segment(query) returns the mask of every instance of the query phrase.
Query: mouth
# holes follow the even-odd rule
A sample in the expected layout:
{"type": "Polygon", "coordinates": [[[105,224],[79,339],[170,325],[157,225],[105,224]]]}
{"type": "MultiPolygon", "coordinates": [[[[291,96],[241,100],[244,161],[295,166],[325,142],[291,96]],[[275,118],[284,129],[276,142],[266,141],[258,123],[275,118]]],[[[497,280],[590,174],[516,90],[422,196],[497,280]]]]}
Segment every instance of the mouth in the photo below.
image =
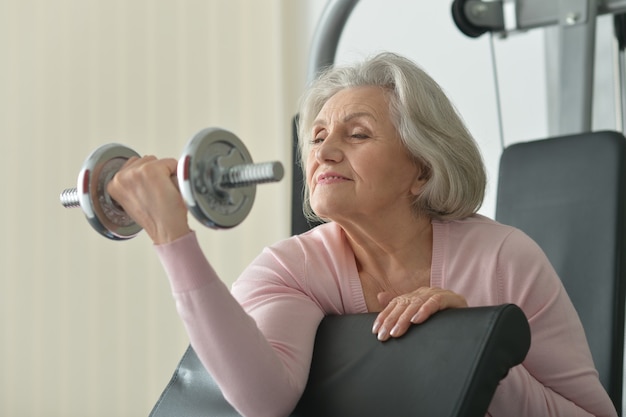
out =
{"type": "Polygon", "coordinates": [[[333,183],[337,182],[350,181],[350,179],[337,173],[323,173],[317,176],[317,183],[320,184],[326,184],[333,183]]]}

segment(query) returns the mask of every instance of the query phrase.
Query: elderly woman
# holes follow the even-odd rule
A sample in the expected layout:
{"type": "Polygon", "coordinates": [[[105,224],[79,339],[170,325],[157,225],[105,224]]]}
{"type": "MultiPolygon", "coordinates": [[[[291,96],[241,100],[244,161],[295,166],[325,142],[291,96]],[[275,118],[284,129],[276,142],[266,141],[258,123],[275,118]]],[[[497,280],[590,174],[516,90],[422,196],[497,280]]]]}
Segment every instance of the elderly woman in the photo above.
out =
{"type": "Polygon", "coordinates": [[[287,416],[300,398],[307,380],[317,326],[326,314],[379,312],[372,331],[381,342],[404,334],[411,325],[419,324],[441,309],[515,302],[529,318],[533,342],[524,364],[513,368],[499,386],[488,411],[491,416],[616,416],[616,411],[598,379],[580,321],[556,273],[538,246],[520,231],[475,214],[483,199],[486,175],[477,146],[447,98],[435,82],[410,60],[385,52],[355,66],[328,70],[306,91],[300,111],[299,135],[306,180],[305,211],[326,223],[306,233],[286,239],[264,250],[239,278],[230,292],[212,269],[189,228],[185,205],[170,178],[176,171],[176,160],[147,157],[130,160],[109,185],[109,192],[150,235],[169,278],[178,309],[197,355],[218,383],[228,401],[244,416],[287,416]]]}

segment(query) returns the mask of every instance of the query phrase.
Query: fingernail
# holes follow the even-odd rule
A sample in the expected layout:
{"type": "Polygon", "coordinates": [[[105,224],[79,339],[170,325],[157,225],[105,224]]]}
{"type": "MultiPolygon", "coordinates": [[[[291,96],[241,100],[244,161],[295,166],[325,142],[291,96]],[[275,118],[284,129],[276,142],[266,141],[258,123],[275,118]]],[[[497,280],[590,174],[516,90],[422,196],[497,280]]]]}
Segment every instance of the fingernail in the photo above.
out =
{"type": "Polygon", "coordinates": [[[374,334],[378,333],[378,331],[380,327],[380,322],[376,321],[375,321],[373,325],[372,332],[374,334]]]}
{"type": "Polygon", "coordinates": [[[421,312],[418,311],[411,319],[410,321],[413,323],[418,323],[421,317],[421,312]]]}
{"type": "Polygon", "coordinates": [[[385,327],[383,326],[379,331],[377,335],[378,340],[381,341],[382,341],[386,340],[387,336],[387,331],[385,327]]]}
{"type": "Polygon", "coordinates": [[[391,336],[396,337],[397,337],[400,331],[400,327],[397,323],[392,329],[390,333],[391,336]]]}

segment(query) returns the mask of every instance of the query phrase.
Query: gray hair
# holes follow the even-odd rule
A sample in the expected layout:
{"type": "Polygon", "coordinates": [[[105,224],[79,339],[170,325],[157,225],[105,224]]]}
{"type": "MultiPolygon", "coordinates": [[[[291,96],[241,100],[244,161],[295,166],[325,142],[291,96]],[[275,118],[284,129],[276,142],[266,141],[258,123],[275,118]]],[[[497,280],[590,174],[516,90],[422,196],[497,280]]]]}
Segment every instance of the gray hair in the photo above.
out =
{"type": "MultiPolygon", "coordinates": [[[[454,107],[441,88],[430,76],[410,60],[393,53],[385,52],[355,65],[330,68],[321,73],[305,92],[300,103],[298,131],[301,165],[306,177],[305,161],[309,151],[312,138],[312,124],[327,100],[339,91],[348,88],[364,86],[378,86],[387,91],[390,103],[390,114],[401,139],[407,150],[426,170],[428,180],[413,202],[414,212],[445,220],[461,219],[475,213],[480,207],[484,197],[486,182],[485,169],[478,146],[454,107]]],[[[305,179],[303,200],[304,204],[303,210],[308,219],[318,221],[322,220],[313,211],[310,205],[308,184],[305,179]]]]}

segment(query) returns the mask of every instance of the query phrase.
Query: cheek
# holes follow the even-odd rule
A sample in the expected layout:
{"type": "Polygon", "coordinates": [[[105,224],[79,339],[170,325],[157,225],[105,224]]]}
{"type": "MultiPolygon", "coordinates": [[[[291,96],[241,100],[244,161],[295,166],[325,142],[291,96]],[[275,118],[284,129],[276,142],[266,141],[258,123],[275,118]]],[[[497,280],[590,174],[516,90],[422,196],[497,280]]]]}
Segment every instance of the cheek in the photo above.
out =
{"type": "Polygon", "coordinates": [[[308,186],[310,187],[313,185],[311,181],[314,174],[316,168],[315,159],[310,154],[306,161],[305,170],[305,180],[308,186]]]}

